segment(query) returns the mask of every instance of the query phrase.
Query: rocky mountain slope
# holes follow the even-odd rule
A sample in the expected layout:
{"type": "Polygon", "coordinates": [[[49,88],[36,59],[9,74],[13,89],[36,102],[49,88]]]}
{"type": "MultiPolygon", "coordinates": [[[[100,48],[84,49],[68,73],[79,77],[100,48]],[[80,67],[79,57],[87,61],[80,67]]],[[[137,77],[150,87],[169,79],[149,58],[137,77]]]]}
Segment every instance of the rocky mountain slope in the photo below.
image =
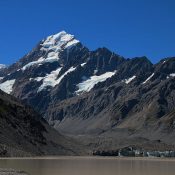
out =
{"type": "Polygon", "coordinates": [[[23,156],[46,155],[78,155],[82,153],[81,146],[77,143],[71,139],[63,136],[56,131],[48,125],[46,121],[32,109],[30,107],[23,105],[20,101],[15,98],[0,91],[0,156],[23,156]]]}
{"type": "Polygon", "coordinates": [[[146,130],[150,130],[169,113],[175,109],[175,57],[162,59],[158,64],[152,64],[147,57],[139,57],[127,59],[112,52],[106,48],[100,48],[92,52],[73,36],[63,31],[57,34],[50,36],[38,43],[35,48],[16,63],[1,71],[0,89],[17,97],[33,107],[53,126],[60,132],[77,136],[78,135],[106,135],[112,132],[112,143],[119,134],[123,137],[124,133],[126,138],[132,135],[146,139],[161,140],[167,143],[165,139],[161,137],[162,130],[154,137],[147,134],[146,130]],[[126,131],[121,134],[121,130],[126,131]]]}

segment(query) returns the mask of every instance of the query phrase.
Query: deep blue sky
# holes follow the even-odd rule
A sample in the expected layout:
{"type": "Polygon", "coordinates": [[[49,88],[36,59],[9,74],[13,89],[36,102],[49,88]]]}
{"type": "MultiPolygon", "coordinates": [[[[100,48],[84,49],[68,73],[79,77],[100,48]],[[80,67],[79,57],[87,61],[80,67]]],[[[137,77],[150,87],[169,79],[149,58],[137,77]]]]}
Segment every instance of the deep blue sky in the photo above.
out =
{"type": "Polygon", "coordinates": [[[127,57],[142,56],[144,55],[151,59],[154,63],[165,57],[171,56],[175,56],[175,0],[0,0],[0,63],[10,64],[16,61],[29,51],[42,39],[47,36],[63,30],[75,35],[83,44],[92,50],[104,46],[121,55],[127,57]]]}

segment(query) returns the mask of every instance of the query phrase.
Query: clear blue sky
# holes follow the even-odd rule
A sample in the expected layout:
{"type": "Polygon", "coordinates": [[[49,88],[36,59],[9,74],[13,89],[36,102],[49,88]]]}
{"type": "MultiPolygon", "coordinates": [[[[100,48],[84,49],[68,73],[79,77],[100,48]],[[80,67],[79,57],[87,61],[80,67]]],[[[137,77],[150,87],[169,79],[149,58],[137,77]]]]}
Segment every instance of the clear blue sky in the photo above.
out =
{"type": "Polygon", "coordinates": [[[92,50],[104,46],[117,53],[125,57],[130,58],[136,56],[147,56],[154,63],[165,57],[171,56],[175,56],[175,0],[0,0],[0,63],[6,64],[10,64],[16,61],[31,50],[40,40],[47,36],[63,30],[75,35],[83,44],[92,50]]]}

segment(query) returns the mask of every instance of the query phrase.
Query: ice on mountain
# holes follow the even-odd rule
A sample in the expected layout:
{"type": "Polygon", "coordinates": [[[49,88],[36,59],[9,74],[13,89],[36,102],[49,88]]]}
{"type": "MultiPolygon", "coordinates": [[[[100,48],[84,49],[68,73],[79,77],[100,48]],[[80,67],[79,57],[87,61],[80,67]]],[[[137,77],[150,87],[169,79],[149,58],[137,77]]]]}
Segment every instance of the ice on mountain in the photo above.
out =
{"type": "Polygon", "coordinates": [[[81,64],[82,67],[88,63],[85,63],[87,62],[81,64]]]}
{"type": "Polygon", "coordinates": [[[171,74],[168,75],[170,76],[167,76],[167,79],[171,77],[175,77],[175,73],[171,73],[171,74]]]}
{"type": "Polygon", "coordinates": [[[171,73],[170,75],[171,77],[175,77],[175,73],[171,73]]]}
{"type": "Polygon", "coordinates": [[[150,76],[141,84],[144,84],[148,82],[154,75],[154,73],[152,73],[151,76],[150,76]]]}
{"type": "Polygon", "coordinates": [[[60,83],[63,78],[69,73],[74,71],[76,68],[74,67],[72,67],[66,71],[61,77],[56,80],[56,85],[60,83]]]}
{"type": "Polygon", "coordinates": [[[12,80],[8,80],[0,84],[0,89],[8,94],[10,94],[12,92],[13,88],[13,86],[16,80],[14,79],[12,80]]]}
{"type": "Polygon", "coordinates": [[[44,58],[42,57],[36,61],[31,62],[22,67],[23,72],[24,71],[28,68],[35,65],[39,66],[45,63],[50,62],[50,63],[58,61],[60,59],[56,56],[51,56],[53,57],[44,58]]]}
{"type": "Polygon", "coordinates": [[[43,77],[43,82],[41,86],[39,87],[38,92],[42,91],[44,89],[49,86],[54,87],[56,82],[56,80],[62,68],[58,68],[57,70],[53,71],[45,77],[43,77]]]}
{"type": "Polygon", "coordinates": [[[109,78],[113,76],[116,72],[116,71],[112,72],[107,72],[101,75],[97,76],[96,75],[92,76],[88,79],[85,79],[87,78],[83,76],[82,79],[86,80],[82,82],[77,85],[78,89],[76,92],[76,94],[79,94],[83,92],[89,92],[94,86],[100,82],[104,82],[105,81],[109,78]]]}
{"type": "Polygon", "coordinates": [[[53,35],[52,35],[48,37],[47,38],[42,44],[43,47],[40,49],[45,50],[55,50],[56,47],[57,49],[57,53],[60,49],[61,51],[64,47],[64,49],[68,48],[66,49],[70,48],[80,42],[74,38],[74,35],[68,34],[64,31],[61,32],[57,34],[53,35]]]}
{"type": "Polygon", "coordinates": [[[66,49],[70,49],[78,43],[79,43],[79,41],[74,39],[73,40],[68,42],[65,46],[66,49]]]}
{"type": "Polygon", "coordinates": [[[69,73],[75,70],[75,69],[76,68],[72,67],[69,69],[62,75],[57,79],[58,76],[62,68],[63,67],[56,69],[58,70],[53,71],[45,77],[43,78],[43,82],[41,86],[39,87],[38,92],[42,91],[43,90],[48,87],[54,87],[59,84],[64,77],[69,73]]]}
{"type": "Polygon", "coordinates": [[[32,79],[38,82],[42,81],[44,78],[45,77],[35,77],[37,78],[32,79]]]}
{"type": "Polygon", "coordinates": [[[40,58],[36,61],[31,62],[22,67],[22,69],[23,71],[30,67],[34,65],[41,64],[44,60],[44,58],[42,57],[40,58]]]}
{"type": "Polygon", "coordinates": [[[56,55],[56,53],[54,52],[49,52],[47,55],[47,57],[52,57],[56,55]]]}
{"type": "Polygon", "coordinates": [[[96,68],[94,71],[94,76],[98,71],[96,68]]]}
{"type": "Polygon", "coordinates": [[[127,79],[123,80],[123,83],[124,81],[127,85],[128,84],[137,77],[135,75],[127,79]]]}
{"type": "Polygon", "coordinates": [[[59,53],[64,49],[70,49],[70,48],[78,43],[79,43],[79,41],[75,39],[73,35],[68,34],[64,31],[63,31],[59,33],[54,35],[49,36],[46,40],[45,39],[41,45],[42,46],[41,49],[42,50],[46,51],[46,55],[43,57],[42,57],[35,61],[29,63],[24,66],[23,67],[22,69],[23,71],[32,66],[36,65],[38,66],[45,63],[50,62],[54,62],[59,60],[59,53]]]}

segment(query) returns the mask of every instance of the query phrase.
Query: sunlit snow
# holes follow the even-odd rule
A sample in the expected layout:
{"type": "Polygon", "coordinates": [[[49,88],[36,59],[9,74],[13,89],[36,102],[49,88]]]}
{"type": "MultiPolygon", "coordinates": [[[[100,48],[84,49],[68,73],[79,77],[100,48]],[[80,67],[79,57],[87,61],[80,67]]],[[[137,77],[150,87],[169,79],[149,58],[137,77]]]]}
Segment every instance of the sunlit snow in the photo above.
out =
{"type": "Polygon", "coordinates": [[[148,82],[154,75],[154,73],[152,73],[151,76],[150,76],[141,84],[144,84],[148,82]]]}
{"type": "Polygon", "coordinates": [[[68,34],[64,31],[61,32],[57,34],[53,35],[52,35],[48,37],[47,38],[43,43],[42,46],[44,46],[40,49],[45,50],[53,50],[57,52],[62,49],[65,48],[63,49],[69,48],[70,50],[70,48],[78,43],[79,43],[79,41],[75,39],[73,35],[68,34]]]}
{"type": "Polygon", "coordinates": [[[175,77],[175,73],[171,73],[168,77],[167,75],[167,79],[171,77],[175,77]]]}
{"type": "Polygon", "coordinates": [[[58,76],[62,68],[58,68],[57,70],[53,71],[45,77],[43,78],[43,82],[41,86],[39,87],[38,92],[42,91],[44,89],[49,86],[52,87],[54,87],[59,84],[64,77],[65,76],[69,73],[75,70],[75,69],[76,68],[72,67],[69,69],[62,75],[57,79],[58,76]]]}
{"type": "Polygon", "coordinates": [[[10,94],[12,92],[14,83],[15,83],[15,79],[11,80],[8,80],[0,84],[0,89],[8,94],[10,94]]]}
{"type": "Polygon", "coordinates": [[[81,64],[82,67],[88,63],[85,63],[87,62],[81,64]]]}
{"type": "Polygon", "coordinates": [[[128,84],[137,77],[135,75],[127,79],[123,80],[126,84],[128,84]]]}
{"type": "Polygon", "coordinates": [[[96,68],[94,71],[94,76],[98,71],[96,68]]]}
{"type": "Polygon", "coordinates": [[[49,62],[51,63],[59,60],[59,59],[55,54],[54,56],[46,58],[41,57],[41,58],[36,61],[31,62],[24,66],[22,68],[23,71],[30,67],[34,65],[38,65],[38,66],[43,64],[49,62]]]}
{"type": "Polygon", "coordinates": [[[30,78],[29,80],[31,81],[34,80],[39,82],[45,78],[43,77],[38,77],[34,78],[30,78]]]}
{"type": "Polygon", "coordinates": [[[59,53],[64,49],[70,49],[71,47],[76,45],[79,41],[75,39],[73,35],[68,34],[64,31],[61,32],[57,34],[47,37],[41,45],[42,46],[41,49],[42,50],[46,51],[46,55],[43,57],[42,57],[35,61],[29,63],[24,66],[23,67],[22,69],[23,71],[30,67],[34,65],[38,65],[38,66],[48,62],[52,62],[51,63],[59,60],[59,53]]]}
{"type": "Polygon", "coordinates": [[[173,74],[170,74],[171,77],[175,77],[175,73],[171,73],[173,74]]]}
{"type": "Polygon", "coordinates": [[[86,80],[82,82],[77,85],[78,89],[76,92],[76,94],[80,94],[82,92],[89,92],[97,83],[102,82],[111,77],[117,72],[115,71],[113,72],[107,72],[101,75],[97,76],[96,75],[92,76],[88,79],[85,79],[87,78],[83,76],[82,79],[86,80]]]}

